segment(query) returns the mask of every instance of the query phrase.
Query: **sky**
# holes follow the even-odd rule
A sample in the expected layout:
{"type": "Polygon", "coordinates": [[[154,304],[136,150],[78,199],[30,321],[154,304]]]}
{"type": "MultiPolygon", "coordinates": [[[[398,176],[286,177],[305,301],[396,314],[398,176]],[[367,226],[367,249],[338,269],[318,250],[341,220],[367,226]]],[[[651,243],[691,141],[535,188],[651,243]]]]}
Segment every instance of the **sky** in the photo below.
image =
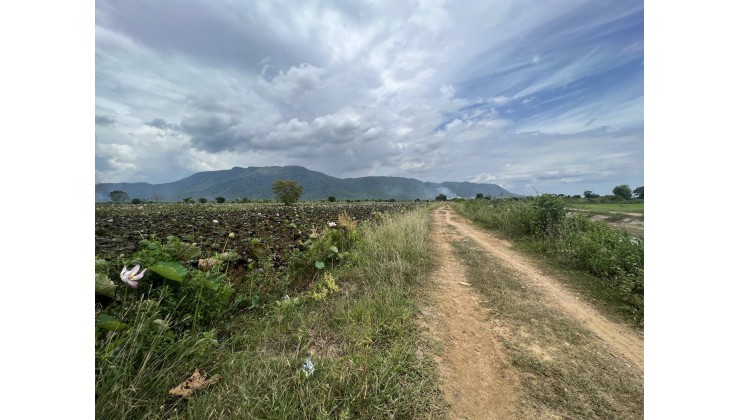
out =
{"type": "MultiPolygon", "coordinates": [[[[306,63],[325,71],[319,78],[322,89],[309,92],[324,95],[330,81],[352,91],[335,97],[325,96],[313,105],[330,108],[334,102],[357,94],[368,79],[340,73],[341,67],[329,67],[333,53],[356,38],[332,35],[331,49],[321,42],[336,26],[315,23],[311,12],[285,8],[278,19],[243,29],[268,46],[272,62],[244,58],[245,64],[230,63],[224,49],[247,48],[239,43],[207,48],[200,45],[236,24],[234,15],[196,38],[192,21],[177,36],[173,31],[184,8],[181,2],[147,31],[172,34],[151,46],[122,35],[112,37],[126,54],[115,55],[120,73],[110,86],[131,94],[119,108],[101,113],[102,92],[101,7],[92,2],[37,1],[0,3],[0,31],[4,63],[0,77],[0,110],[3,116],[3,216],[0,220],[7,258],[0,309],[5,335],[23,344],[6,347],[6,378],[4,412],[16,418],[74,412],[77,418],[94,418],[94,383],[78,374],[43,397],[46,404],[38,404],[38,374],[69,377],[69,372],[88,370],[95,351],[87,342],[95,321],[90,315],[89,276],[82,275],[94,252],[94,183],[103,175],[113,181],[115,171],[104,171],[98,162],[119,165],[122,179],[151,178],[153,183],[189,175],[205,162],[216,167],[231,153],[240,166],[271,164],[266,161],[249,161],[250,156],[281,157],[266,150],[209,154],[198,151],[182,128],[185,116],[210,115],[201,95],[170,104],[166,96],[193,94],[232,82],[249,100],[234,96],[222,109],[249,107],[254,112],[275,107],[288,115],[302,108],[266,96],[292,92],[285,83],[306,63]],[[106,157],[101,126],[120,128],[116,159],[106,157]],[[278,58],[313,53],[323,61],[302,59],[278,69],[278,58]],[[159,125],[173,131],[139,138],[127,134],[159,125]],[[284,34],[291,43],[273,47],[269,34],[284,34]],[[63,328],[49,328],[49,315],[63,314],[63,328]],[[34,311],[28,308],[29,280],[43,293],[33,293],[34,311]],[[201,62],[209,63],[209,78],[199,71],[201,62]],[[50,358],[49,343],[71,343],[55,347],[50,358]],[[183,114],[173,114],[169,105],[181,108],[183,114]],[[282,69],[282,79],[268,73],[282,69]],[[176,45],[181,40],[196,52],[176,45]],[[99,124],[89,123],[93,111],[99,124]],[[157,112],[138,114],[148,107],[157,112]]],[[[738,108],[740,63],[735,53],[740,35],[737,4],[712,0],[701,2],[646,2],[645,48],[645,182],[651,190],[645,209],[646,343],[645,418],[727,418],[736,413],[740,360],[737,356],[740,282],[736,273],[737,246],[732,246],[740,231],[731,190],[737,175],[738,108]]],[[[422,55],[393,55],[384,80],[395,80],[367,93],[380,96],[405,86],[382,105],[397,109],[410,95],[416,98],[400,117],[413,118],[420,107],[442,122],[476,108],[457,105],[481,97],[495,102],[478,120],[462,119],[453,128],[506,120],[508,129],[490,138],[491,146],[444,170],[461,179],[483,173],[514,180],[514,175],[495,163],[498,155],[524,156],[513,164],[548,164],[541,151],[516,149],[517,129],[553,121],[555,111],[574,118],[589,102],[581,96],[578,107],[568,101],[542,114],[524,114],[531,102],[511,100],[520,113],[501,111],[501,102],[548,79],[526,78],[527,59],[507,64],[503,57],[538,56],[538,65],[556,65],[545,58],[584,47],[576,42],[553,50],[552,43],[564,37],[567,27],[581,43],[622,32],[616,19],[606,31],[590,33],[612,12],[579,24],[575,18],[596,11],[564,12],[536,29],[514,36],[518,28],[534,27],[554,10],[566,10],[567,4],[549,3],[551,11],[536,13],[538,2],[514,12],[501,6],[487,17],[469,6],[463,11],[449,10],[417,37],[389,44],[388,48],[428,45],[431,55],[443,50],[450,59],[424,76],[439,81],[436,93],[421,94],[405,83],[399,68],[422,55]],[[485,23],[477,28],[464,24],[453,32],[441,17],[463,13],[485,23]],[[549,47],[533,55],[523,45],[542,30],[551,31],[543,40],[549,47]],[[449,97],[448,84],[454,89],[453,104],[441,111],[431,99],[449,97]],[[477,37],[464,37],[465,30],[488,37],[491,49],[474,44],[477,37]],[[471,82],[488,82],[478,95],[470,93],[471,82]],[[494,144],[508,141],[509,147],[493,152],[494,144]],[[484,168],[474,166],[487,155],[491,162],[484,168]],[[443,37],[429,38],[429,31],[444,31],[443,37]],[[488,63],[503,63],[486,74],[488,63]],[[497,81],[505,73],[508,83],[497,81]]],[[[603,96],[603,109],[635,109],[615,99],[629,92],[606,83],[594,89],[603,96]]],[[[420,20],[392,21],[392,14],[376,20],[383,29],[396,22],[390,37],[409,33],[420,20]]],[[[352,160],[332,145],[335,169],[318,168],[335,175],[352,160]]],[[[371,57],[364,51],[354,63],[359,67],[384,57],[385,50],[379,47],[371,57]]],[[[573,191],[588,188],[603,195],[617,182],[634,182],[619,175],[601,191],[591,182],[573,191]]],[[[549,137],[546,131],[529,137],[551,140],[539,146],[553,148],[567,136],[549,137]]],[[[314,129],[330,119],[294,118],[314,129]]],[[[440,141],[440,148],[459,154],[466,150],[440,141]]],[[[575,146],[559,159],[588,152],[575,146]]],[[[587,146],[601,147],[615,138],[603,137],[587,146]]],[[[357,112],[373,108],[358,98],[357,112]]],[[[307,108],[302,111],[338,117],[333,113],[307,108]]],[[[572,184],[549,184],[545,189],[537,182],[539,191],[572,184]]],[[[553,104],[534,94],[542,107],[553,104]]],[[[241,115],[241,124],[259,119],[241,115]]],[[[152,19],[156,11],[139,6],[152,19]]],[[[568,71],[548,75],[565,79],[568,71]]],[[[215,16],[200,9],[199,18],[215,16]]],[[[395,14],[408,13],[395,4],[395,14]]],[[[562,90],[575,85],[561,82],[562,90]]]]}
{"type": "Polygon", "coordinates": [[[409,177],[431,182],[464,181],[497,184],[514,193],[609,194],[616,185],[626,184],[634,188],[644,185],[643,8],[642,1],[508,1],[280,1],[95,1],[95,182],[172,182],[199,172],[238,167],[299,165],[340,178],[377,175],[409,177]]]}

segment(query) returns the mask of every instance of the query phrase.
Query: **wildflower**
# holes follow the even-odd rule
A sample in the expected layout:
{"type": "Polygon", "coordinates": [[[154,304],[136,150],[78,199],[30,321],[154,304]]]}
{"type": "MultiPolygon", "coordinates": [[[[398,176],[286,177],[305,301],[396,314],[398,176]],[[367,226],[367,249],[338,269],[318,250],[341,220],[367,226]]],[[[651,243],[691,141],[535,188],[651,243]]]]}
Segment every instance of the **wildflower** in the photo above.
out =
{"type": "Polygon", "coordinates": [[[142,278],[144,274],[147,270],[146,268],[138,274],[137,273],[141,267],[138,264],[129,271],[125,265],[123,269],[120,274],[120,277],[123,282],[134,288],[138,287],[138,280],[142,278]]]}
{"type": "Polygon", "coordinates": [[[236,233],[232,232],[228,235],[230,239],[231,237],[232,239],[235,238],[235,234],[236,233]]]}
{"type": "Polygon", "coordinates": [[[331,227],[336,227],[337,223],[336,225],[336,222],[328,222],[328,226],[331,227]]]}

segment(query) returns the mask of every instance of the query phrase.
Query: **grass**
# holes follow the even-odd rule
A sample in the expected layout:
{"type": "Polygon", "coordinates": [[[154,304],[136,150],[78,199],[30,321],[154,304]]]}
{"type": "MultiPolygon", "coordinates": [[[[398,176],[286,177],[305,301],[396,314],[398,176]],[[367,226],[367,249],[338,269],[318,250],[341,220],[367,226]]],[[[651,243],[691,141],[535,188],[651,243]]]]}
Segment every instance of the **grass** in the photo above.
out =
{"type": "Polygon", "coordinates": [[[453,241],[453,248],[466,267],[468,281],[484,296],[485,306],[491,309],[491,317],[497,325],[505,326],[505,332],[500,335],[506,351],[515,368],[519,371],[523,390],[519,401],[520,409],[528,418],[599,418],[632,419],[643,418],[643,380],[641,376],[609,355],[608,350],[592,333],[542,304],[542,296],[525,285],[503,262],[493,259],[469,240],[453,241]]]}
{"type": "Polygon", "coordinates": [[[361,238],[356,247],[356,264],[332,271],[340,290],[323,298],[280,304],[271,303],[258,310],[238,313],[211,335],[194,336],[177,343],[158,342],[168,350],[158,353],[141,350],[136,358],[123,355],[118,361],[134,365],[129,376],[96,375],[96,388],[110,391],[96,396],[96,418],[168,418],[209,419],[213,418],[274,419],[445,418],[448,408],[440,392],[437,368],[430,356],[430,346],[413,321],[419,310],[415,302],[424,296],[421,282],[432,269],[428,219],[425,209],[389,218],[376,227],[360,227],[361,238]],[[187,378],[196,367],[210,375],[220,374],[221,380],[186,400],[167,396],[167,391],[187,378]],[[301,371],[308,356],[316,369],[310,377],[301,371]],[[155,360],[155,354],[166,355],[155,360]]]}

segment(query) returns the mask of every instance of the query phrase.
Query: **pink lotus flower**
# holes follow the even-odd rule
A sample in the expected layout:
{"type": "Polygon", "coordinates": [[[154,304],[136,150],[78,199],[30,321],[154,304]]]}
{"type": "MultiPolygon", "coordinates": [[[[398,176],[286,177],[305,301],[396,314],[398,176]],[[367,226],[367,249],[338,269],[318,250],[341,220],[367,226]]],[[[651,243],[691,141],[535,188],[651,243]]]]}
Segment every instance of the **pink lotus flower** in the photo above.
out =
{"type": "Polygon", "coordinates": [[[125,265],[123,269],[120,274],[120,277],[123,282],[127,284],[131,287],[134,288],[138,287],[138,280],[142,278],[144,274],[147,270],[146,268],[138,274],[137,273],[141,267],[138,264],[129,271],[125,265]]]}

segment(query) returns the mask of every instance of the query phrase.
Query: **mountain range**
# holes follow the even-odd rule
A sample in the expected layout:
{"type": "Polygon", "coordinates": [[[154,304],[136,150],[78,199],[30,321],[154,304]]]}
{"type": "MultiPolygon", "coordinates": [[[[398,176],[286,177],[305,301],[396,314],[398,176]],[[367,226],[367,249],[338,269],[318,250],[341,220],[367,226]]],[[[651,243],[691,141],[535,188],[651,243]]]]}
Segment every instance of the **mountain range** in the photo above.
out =
{"type": "Polygon", "coordinates": [[[440,183],[424,182],[416,179],[400,177],[374,176],[341,179],[298,166],[272,167],[235,167],[229,170],[199,172],[178,181],[160,184],[138,183],[101,183],[96,185],[96,202],[110,202],[109,192],[118,190],[126,192],[130,199],[138,198],[144,200],[168,202],[177,202],[189,197],[197,201],[200,197],[212,200],[220,196],[230,201],[238,198],[259,199],[274,199],[272,185],[275,180],[295,180],[303,189],[302,201],[326,200],[328,196],[335,196],[337,200],[358,199],[394,199],[398,200],[433,199],[440,194],[444,194],[449,198],[471,198],[482,192],[483,196],[500,197],[518,196],[495,184],[490,184],[463,182],[444,182],[440,183]]]}

